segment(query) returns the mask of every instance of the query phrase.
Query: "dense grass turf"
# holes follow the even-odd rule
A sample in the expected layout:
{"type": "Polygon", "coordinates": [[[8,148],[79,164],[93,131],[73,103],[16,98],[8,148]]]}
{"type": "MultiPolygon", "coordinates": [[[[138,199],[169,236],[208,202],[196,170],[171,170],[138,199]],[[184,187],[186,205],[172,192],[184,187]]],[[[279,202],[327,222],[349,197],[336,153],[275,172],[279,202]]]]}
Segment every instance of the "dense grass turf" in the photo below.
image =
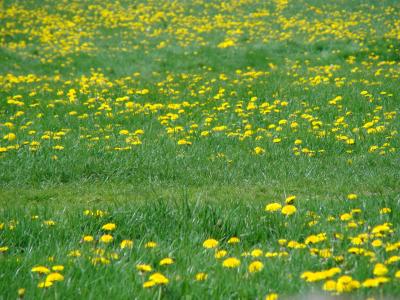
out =
{"type": "MultiPolygon", "coordinates": [[[[323,283],[310,284],[299,277],[306,271],[328,270],[339,266],[343,278],[349,275],[362,283],[368,278],[378,277],[373,274],[376,263],[385,262],[389,270],[384,276],[392,280],[378,289],[359,288],[356,293],[357,297],[366,296],[395,295],[400,293],[398,279],[394,279],[398,260],[398,236],[385,230],[399,231],[399,216],[396,212],[400,199],[381,195],[359,195],[357,200],[311,194],[307,189],[297,190],[296,213],[286,218],[278,212],[264,212],[265,204],[283,197],[271,187],[259,186],[193,188],[189,189],[158,187],[153,191],[139,189],[134,186],[126,187],[96,185],[29,191],[21,191],[18,203],[13,202],[16,198],[13,192],[2,194],[4,209],[0,217],[5,221],[2,237],[10,247],[2,259],[4,298],[14,298],[18,288],[25,288],[28,297],[94,298],[98,297],[127,298],[134,296],[138,298],[157,297],[176,298],[190,295],[195,298],[256,298],[271,293],[287,295],[316,292],[322,287],[323,283]],[[45,275],[32,274],[31,269],[38,265],[48,267],[64,265],[64,282],[55,282],[47,291],[36,286],[45,280],[45,275]],[[160,271],[171,281],[167,285],[148,289],[141,288],[152,272],[160,271]],[[115,240],[109,243],[102,243],[100,238],[108,232],[101,227],[108,223],[116,224],[116,229],[110,232],[115,240]],[[218,249],[229,253],[203,248],[203,241],[212,237],[219,241],[218,249]],[[222,264],[227,257],[238,257],[242,263],[233,269],[224,268],[222,264]],[[253,261],[260,261],[264,268],[255,274],[248,269],[253,261]],[[139,273],[136,267],[141,264],[149,265],[153,271],[139,273]],[[173,258],[174,264],[159,266],[161,258],[173,258]],[[122,240],[133,240],[132,248],[121,249],[122,240]],[[207,274],[207,280],[196,282],[196,275],[203,272],[207,274]],[[231,237],[240,237],[240,244],[227,243],[231,237]],[[157,243],[156,248],[146,248],[146,244],[152,241],[157,243]],[[392,208],[392,212],[383,213],[382,207],[392,208]],[[90,235],[95,241],[84,242],[90,235]],[[383,241],[383,245],[376,246],[377,241],[383,241]],[[395,224],[381,227],[388,222],[395,224]]],[[[341,292],[353,291],[358,287],[344,284],[341,292]]]]}
{"type": "Polygon", "coordinates": [[[3,1],[0,17],[0,297],[6,299],[19,297],[36,298],[190,298],[253,298],[300,295],[312,292],[355,297],[394,296],[400,293],[399,190],[399,140],[400,6],[398,1],[202,1],[3,1]],[[160,266],[160,259],[171,257],[173,264],[160,266]],[[157,244],[153,249],[145,246],[151,240],[157,244]],[[232,237],[237,237],[241,242],[230,243],[232,237]]]}

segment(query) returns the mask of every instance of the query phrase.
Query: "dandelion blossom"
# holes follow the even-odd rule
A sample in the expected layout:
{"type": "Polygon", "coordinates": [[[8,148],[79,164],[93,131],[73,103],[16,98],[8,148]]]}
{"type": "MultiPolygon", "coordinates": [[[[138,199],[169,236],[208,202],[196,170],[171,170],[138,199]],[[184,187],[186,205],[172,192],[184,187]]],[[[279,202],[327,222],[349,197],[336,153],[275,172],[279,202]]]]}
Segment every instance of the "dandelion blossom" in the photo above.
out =
{"type": "Polygon", "coordinates": [[[240,266],[240,260],[234,257],[230,257],[230,258],[225,259],[222,264],[224,266],[222,267],[231,268],[235,268],[239,266],[240,266]]]}
{"type": "Polygon", "coordinates": [[[117,226],[115,225],[117,224],[112,223],[108,223],[104,225],[103,224],[102,229],[106,231],[111,231],[115,230],[117,226]]]}
{"type": "Polygon", "coordinates": [[[150,265],[144,264],[138,264],[137,266],[136,264],[136,269],[141,272],[150,272],[152,271],[152,267],[150,265]]]}
{"type": "Polygon", "coordinates": [[[50,271],[47,267],[41,266],[36,266],[38,267],[33,267],[31,270],[31,272],[42,274],[46,274],[50,273],[50,271]]]}
{"type": "Polygon", "coordinates": [[[52,282],[57,281],[62,281],[64,280],[64,276],[61,274],[57,272],[55,272],[48,274],[46,277],[46,281],[52,282]]]}
{"type": "Polygon", "coordinates": [[[195,275],[195,280],[198,281],[202,281],[206,280],[208,276],[207,274],[203,272],[200,272],[195,275]]]}
{"type": "Polygon", "coordinates": [[[266,204],[265,211],[274,212],[280,210],[282,207],[282,205],[278,203],[271,203],[267,205],[266,204]]]}
{"type": "Polygon", "coordinates": [[[284,215],[289,216],[293,214],[297,211],[296,207],[292,205],[286,205],[282,208],[281,213],[284,215]]]}
{"type": "Polygon", "coordinates": [[[171,258],[168,257],[163,259],[159,262],[159,265],[170,265],[174,263],[174,260],[171,258]]]}
{"type": "Polygon", "coordinates": [[[100,238],[100,242],[107,244],[107,243],[111,243],[113,240],[113,236],[108,234],[104,234],[106,235],[102,235],[100,238]]]}
{"type": "Polygon", "coordinates": [[[214,239],[208,239],[203,242],[203,247],[209,249],[214,248],[218,246],[218,241],[214,239]]]}
{"type": "Polygon", "coordinates": [[[251,274],[252,273],[261,271],[264,267],[264,264],[260,261],[254,261],[249,265],[248,270],[251,274]]]}
{"type": "Polygon", "coordinates": [[[347,195],[347,199],[350,200],[356,200],[358,198],[357,194],[351,193],[347,195]]]}
{"type": "Polygon", "coordinates": [[[123,249],[127,248],[131,249],[133,246],[133,241],[131,240],[123,240],[120,245],[120,248],[123,249]]]}

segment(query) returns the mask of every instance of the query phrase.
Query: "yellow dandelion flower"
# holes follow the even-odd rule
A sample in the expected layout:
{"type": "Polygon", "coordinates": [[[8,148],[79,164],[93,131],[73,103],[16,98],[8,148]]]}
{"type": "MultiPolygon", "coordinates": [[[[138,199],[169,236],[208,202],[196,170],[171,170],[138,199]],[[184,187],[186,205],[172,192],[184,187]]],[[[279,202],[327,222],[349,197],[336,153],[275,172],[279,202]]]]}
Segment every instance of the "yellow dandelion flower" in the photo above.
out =
{"type": "Polygon", "coordinates": [[[133,241],[131,240],[123,240],[120,244],[120,248],[123,249],[127,248],[131,249],[133,246],[133,241]]]}
{"type": "Polygon", "coordinates": [[[385,283],[389,281],[389,279],[385,277],[378,277],[374,278],[366,279],[362,284],[363,287],[370,288],[377,287],[383,283],[385,283]]]}
{"type": "Polygon", "coordinates": [[[264,267],[264,264],[260,261],[254,261],[249,265],[248,270],[251,274],[252,273],[261,271],[264,267]]]}
{"type": "Polygon", "coordinates": [[[377,264],[376,264],[374,268],[373,273],[376,276],[380,276],[384,275],[388,273],[388,269],[384,264],[380,263],[379,263],[377,264]]]}
{"type": "Polygon", "coordinates": [[[55,224],[56,223],[52,220],[47,220],[43,221],[43,224],[47,226],[54,226],[55,224]]]}
{"type": "Polygon", "coordinates": [[[78,250],[72,250],[72,252],[71,250],[67,256],[72,257],[80,257],[81,255],[80,251],[78,250]]]}
{"type": "Polygon", "coordinates": [[[297,138],[294,142],[295,145],[299,145],[302,144],[302,140],[298,139],[297,138]]]}
{"type": "Polygon", "coordinates": [[[11,133],[7,134],[2,138],[8,141],[12,141],[16,139],[16,135],[14,133],[11,133]]]}
{"type": "Polygon", "coordinates": [[[257,249],[252,250],[251,252],[251,256],[254,257],[259,257],[263,255],[263,251],[262,250],[257,248],[257,249]]]}
{"type": "Polygon", "coordinates": [[[347,197],[348,200],[356,200],[358,198],[357,194],[351,193],[352,194],[348,194],[347,197]]]}
{"type": "Polygon", "coordinates": [[[157,272],[151,275],[150,274],[149,280],[154,282],[158,285],[162,285],[167,284],[169,283],[169,279],[162,274],[157,272]]]}
{"type": "Polygon", "coordinates": [[[240,266],[240,260],[234,257],[230,257],[230,258],[225,259],[222,264],[224,266],[222,267],[231,268],[235,268],[239,266],[240,266]]]}
{"type": "Polygon", "coordinates": [[[271,293],[267,295],[266,294],[265,300],[278,300],[279,296],[277,293],[271,293]]]}
{"type": "Polygon", "coordinates": [[[264,149],[261,147],[258,146],[254,148],[254,153],[257,155],[261,155],[265,153],[265,149],[264,149]]]}
{"type": "Polygon", "coordinates": [[[293,214],[297,211],[296,207],[292,205],[284,205],[286,206],[282,207],[281,212],[284,215],[289,216],[293,214]]]}
{"type": "Polygon", "coordinates": [[[157,243],[153,241],[150,241],[145,244],[145,248],[155,248],[157,245],[157,243]]]}
{"type": "Polygon", "coordinates": [[[112,223],[108,223],[104,225],[103,224],[102,229],[106,231],[111,231],[115,230],[117,226],[115,225],[117,224],[112,223]]]}
{"type": "Polygon", "coordinates": [[[42,274],[46,274],[50,273],[50,271],[47,267],[41,266],[35,266],[37,267],[33,267],[31,270],[31,272],[42,274]]]}
{"type": "Polygon", "coordinates": [[[52,286],[53,284],[53,282],[49,281],[41,281],[43,282],[39,282],[38,287],[41,288],[47,288],[52,286]]]}
{"type": "Polygon", "coordinates": [[[107,243],[111,243],[113,240],[113,236],[108,234],[104,234],[106,235],[102,235],[100,238],[100,242],[107,244],[107,243]]]}
{"type": "Polygon", "coordinates": [[[182,139],[178,140],[177,144],[180,145],[192,145],[192,142],[189,141],[185,139],[182,139]]]}
{"type": "Polygon", "coordinates": [[[287,240],[285,239],[279,239],[278,242],[279,245],[282,246],[286,245],[287,244],[287,240]]]}
{"type": "Polygon", "coordinates": [[[218,48],[223,48],[221,49],[225,48],[235,46],[235,41],[231,39],[225,39],[225,40],[217,45],[218,48]]]}
{"type": "Polygon", "coordinates": [[[161,261],[160,259],[159,265],[170,265],[174,263],[174,260],[171,258],[168,257],[163,259],[161,261]]]}
{"type": "Polygon", "coordinates": [[[143,288],[150,288],[156,285],[156,283],[154,281],[150,280],[143,283],[143,288]]]}
{"type": "Polygon", "coordinates": [[[361,283],[359,281],[355,280],[350,276],[346,275],[339,277],[339,279],[337,281],[336,291],[339,293],[347,292],[351,292],[352,290],[357,289],[361,287],[361,283]]]}
{"type": "Polygon", "coordinates": [[[207,279],[208,276],[209,275],[203,272],[200,272],[195,275],[195,280],[198,281],[203,281],[207,279]]]}
{"type": "Polygon", "coordinates": [[[292,195],[288,196],[285,200],[286,204],[293,204],[296,198],[296,196],[292,195]]]}
{"type": "Polygon", "coordinates": [[[331,291],[332,292],[336,290],[336,281],[333,280],[329,280],[325,282],[323,286],[323,290],[327,291],[331,291]]]}
{"type": "Polygon", "coordinates": [[[226,242],[229,244],[231,244],[240,243],[240,239],[237,237],[232,237],[226,242]]]}
{"type": "Polygon", "coordinates": [[[219,243],[217,240],[213,239],[208,239],[203,242],[203,247],[209,249],[217,247],[219,243]]]}
{"type": "Polygon", "coordinates": [[[85,242],[92,242],[94,239],[94,237],[90,235],[85,235],[87,236],[84,236],[82,240],[85,242]]]}
{"type": "Polygon", "coordinates": [[[391,212],[392,210],[390,208],[384,207],[386,208],[382,208],[380,211],[380,214],[387,214],[391,212]]]}
{"type": "Polygon", "coordinates": [[[220,250],[216,252],[214,256],[216,257],[214,258],[218,258],[217,259],[225,257],[228,253],[226,250],[220,250]]]}
{"type": "Polygon", "coordinates": [[[352,214],[346,213],[345,213],[341,215],[340,218],[342,221],[348,221],[352,219],[352,214]]]}
{"type": "Polygon", "coordinates": [[[51,282],[58,281],[62,281],[64,280],[64,276],[61,274],[57,272],[53,272],[53,273],[48,274],[46,277],[45,281],[49,281],[51,282]]]}
{"type": "Polygon", "coordinates": [[[392,256],[384,262],[386,263],[384,264],[392,264],[396,262],[400,261],[400,256],[394,255],[396,256],[392,256]]]}
{"type": "Polygon", "coordinates": [[[64,146],[60,145],[56,145],[52,147],[54,150],[64,150],[64,146]]]}
{"type": "Polygon", "coordinates": [[[266,204],[265,211],[274,212],[280,210],[282,207],[282,205],[278,203],[271,203],[267,205],[266,204]]]}
{"type": "Polygon", "coordinates": [[[383,244],[382,240],[378,239],[375,239],[377,240],[372,241],[371,245],[374,247],[381,247],[383,244]]]}
{"type": "Polygon", "coordinates": [[[19,298],[23,298],[25,294],[26,290],[25,288],[19,288],[17,293],[19,298]]]}
{"type": "Polygon", "coordinates": [[[150,272],[152,271],[152,267],[150,265],[146,264],[138,264],[137,266],[136,264],[136,269],[141,272],[150,272]]]}
{"type": "Polygon", "coordinates": [[[62,265],[54,265],[52,268],[53,271],[58,271],[59,272],[64,270],[64,266],[62,265]]]}

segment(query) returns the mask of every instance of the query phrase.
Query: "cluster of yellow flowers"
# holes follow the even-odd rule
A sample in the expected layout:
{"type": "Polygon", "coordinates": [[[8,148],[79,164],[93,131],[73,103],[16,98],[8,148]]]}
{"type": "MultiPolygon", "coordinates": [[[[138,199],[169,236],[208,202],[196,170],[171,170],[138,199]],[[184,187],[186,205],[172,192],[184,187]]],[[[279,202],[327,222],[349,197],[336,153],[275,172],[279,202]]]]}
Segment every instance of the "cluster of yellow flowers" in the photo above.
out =
{"type": "Polygon", "coordinates": [[[44,266],[36,266],[31,269],[31,272],[36,273],[40,275],[45,275],[45,276],[44,280],[39,282],[38,287],[41,288],[47,288],[53,285],[53,283],[59,281],[63,281],[64,277],[60,272],[64,270],[64,266],[62,265],[55,265],[51,267],[51,270],[48,268],[44,266]]]}
{"type": "MultiPolygon", "coordinates": [[[[150,127],[154,131],[154,123],[160,124],[159,135],[174,139],[178,145],[185,146],[215,137],[233,139],[240,141],[253,141],[253,149],[248,151],[256,155],[263,155],[281,149],[295,156],[304,155],[311,157],[343,151],[349,153],[376,153],[384,155],[397,151],[391,142],[397,134],[395,123],[397,111],[385,111],[385,104],[394,94],[383,92],[373,95],[368,99],[375,99],[372,103],[365,103],[366,111],[361,115],[352,111],[350,100],[339,96],[333,100],[325,99],[330,103],[339,103],[330,108],[321,109],[322,103],[314,105],[305,100],[300,103],[291,99],[281,100],[272,94],[268,100],[253,95],[252,89],[248,87],[249,100],[238,98],[236,88],[238,80],[254,84],[262,84],[269,72],[262,72],[237,70],[236,74],[221,74],[216,78],[206,70],[201,74],[166,74],[167,80],[154,79],[151,97],[136,85],[139,74],[114,80],[109,79],[99,72],[95,72],[88,78],[84,76],[73,80],[61,79],[59,75],[38,78],[34,86],[13,75],[0,76],[0,86],[9,93],[7,104],[9,108],[6,112],[2,112],[4,121],[0,124],[0,128],[4,132],[0,146],[0,158],[9,152],[29,150],[34,153],[43,148],[50,150],[54,159],[69,147],[69,140],[77,138],[83,141],[82,146],[91,147],[99,145],[106,151],[130,150],[141,145],[150,127]],[[192,102],[180,100],[181,81],[190,87],[192,102]],[[131,118],[144,118],[147,122],[137,125],[143,128],[132,128],[132,125],[122,125],[131,118]],[[110,86],[126,93],[123,97],[110,98],[110,86]],[[47,129],[46,124],[51,118],[60,124],[60,130],[47,129]],[[320,140],[324,140],[335,143],[335,148],[324,147],[320,140]],[[212,87],[219,84],[226,85],[215,94],[212,87]],[[43,94],[48,98],[57,98],[46,103],[42,102],[43,94]],[[232,123],[227,115],[234,116],[237,122],[232,123]],[[320,149],[312,149],[310,144],[315,144],[320,149]],[[23,94],[14,94],[16,90],[23,91],[23,94]],[[77,88],[70,88],[73,81],[77,88]],[[156,103],[153,99],[154,95],[159,99],[156,103]],[[169,105],[163,99],[168,99],[169,105]]],[[[382,84],[377,81],[375,85],[382,84]]]]}
{"type": "MultiPolygon", "coordinates": [[[[242,258],[249,256],[257,259],[249,263],[247,268],[249,273],[260,272],[266,264],[258,258],[264,257],[268,258],[279,257],[289,257],[293,254],[292,249],[307,249],[310,255],[320,257],[321,261],[321,265],[331,260],[336,266],[326,270],[316,271],[305,271],[299,276],[307,282],[313,282],[324,281],[323,290],[337,294],[352,291],[359,288],[368,288],[377,287],[384,283],[388,282],[392,279],[386,276],[389,272],[388,265],[394,264],[400,261],[400,256],[396,255],[392,255],[382,263],[375,263],[372,273],[375,277],[366,279],[362,281],[356,280],[345,271],[346,275],[339,276],[336,281],[332,278],[343,272],[342,268],[346,266],[345,259],[346,255],[357,255],[369,257],[369,260],[372,264],[378,260],[378,256],[382,258],[380,249],[384,248],[387,254],[400,249],[400,242],[390,242],[390,238],[394,236],[394,231],[390,223],[381,224],[370,228],[370,233],[361,233],[355,236],[351,235],[353,228],[359,227],[359,225],[364,225],[365,220],[358,220],[356,223],[353,218],[356,214],[360,214],[363,210],[356,208],[349,212],[336,217],[330,215],[325,219],[334,229],[334,224],[337,220],[349,223],[344,227],[345,233],[334,232],[330,237],[326,232],[316,234],[312,234],[304,238],[304,242],[300,242],[293,240],[279,239],[278,243],[281,248],[278,252],[263,251],[262,249],[256,248],[251,251],[246,251],[241,253],[242,258]],[[331,243],[330,239],[336,240],[341,243],[346,244],[346,240],[349,240],[351,245],[347,250],[348,254],[335,253],[338,245],[335,248],[331,243]],[[370,251],[364,248],[353,247],[352,245],[362,245],[367,246],[368,243],[378,252],[370,251]],[[320,244],[324,244],[323,248],[315,247],[320,244]],[[342,216],[350,216],[345,218],[342,216]],[[383,240],[387,240],[386,244],[383,240]]],[[[216,249],[215,256],[217,260],[224,258],[221,265],[226,268],[238,268],[241,264],[241,259],[234,257],[227,257],[230,253],[224,249],[218,249],[220,242],[211,238],[204,241],[203,247],[207,249],[216,249]]],[[[276,202],[268,204],[264,210],[271,213],[278,211],[287,216],[294,214],[297,210],[293,204],[296,198],[293,194],[285,199],[286,205],[284,206],[276,202]]],[[[240,239],[236,237],[229,238],[226,244],[239,243],[240,239]]],[[[353,201],[358,198],[358,194],[350,193],[347,197],[349,201],[353,201]]],[[[382,215],[392,212],[390,208],[385,207],[378,212],[382,215]]],[[[308,227],[313,227],[320,221],[312,221],[307,223],[308,227]]],[[[395,278],[400,279],[400,271],[399,269],[393,273],[395,278]]],[[[310,212],[306,213],[316,219],[320,219],[320,217],[310,212]]],[[[283,224],[287,227],[287,222],[283,224]]]]}
{"type": "Polygon", "coordinates": [[[274,202],[274,203],[267,204],[265,208],[265,211],[271,212],[280,211],[284,215],[289,216],[293,214],[297,211],[297,209],[293,204],[296,198],[296,196],[288,196],[285,201],[286,203],[287,204],[283,206],[279,203],[274,202]]]}
{"type": "MultiPolygon", "coordinates": [[[[10,152],[27,150],[33,152],[48,149],[53,160],[72,149],[77,138],[83,142],[78,145],[90,149],[99,144],[104,151],[123,151],[132,150],[144,143],[151,130],[158,138],[164,135],[184,147],[213,137],[253,141],[247,151],[256,155],[267,155],[277,149],[287,151],[292,155],[311,157],[339,152],[387,155],[397,151],[394,139],[398,133],[396,123],[397,111],[392,105],[394,93],[386,83],[395,81],[399,78],[400,63],[372,52],[365,45],[371,32],[376,32],[370,16],[360,11],[348,11],[344,14],[327,4],[327,15],[319,8],[308,5],[303,14],[288,19],[284,13],[290,5],[287,1],[277,1],[269,7],[248,12],[246,1],[229,1],[229,5],[196,1],[196,8],[202,7],[201,14],[185,15],[185,10],[168,1],[126,6],[119,3],[108,3],[107,8],[93,3],[88,10],[80,1],[61,1],[54,11],[65,11],[65,14],[52,14],[51,10],[27,8],[21,2],[8,6],[0,17],[7,22],[7,36],[20,37],[29,33],[28,38],[18,43],[11,39],[0,37],[3,46],[31,59],[30,45],[40,48],[39,59],[47,64],[60,57],[65,58],[62,69],[73,63],[70,53],[99,53],[102,49],[95,44],[106,37],[99,35],[98,27],[123,31],[118,36],[119,43],[115,53],[128,52],[128,48],[147,53],[170,47],[211,46],[222,50],[244,46],[253,43],[283,42],[298,36],[310,41],[340,41],[349,39],[369,55],[360,59],[351,54],[342,62],[324,64],[320,59],[300,61],[287,58],[279,66],[271,62],[255,67],[250,66],[238,68],[233,71],[217,72],[214,66],[203,66],[199,73],[176,70],[145,72],[137,70],[111,79],[103,69],[91,69],[90,74],[78,75],[64,75],[59,71],[47,75],[12,73],[0,74],[0,89],[5,92],[6,109],[1,111],[0,135],[0,159],[10,152]],[[282,89],[267,95],[256,91],[278,76],[284,76],[289,86],[298,87],[308,94],[320,85],[334,89],[335,95],[321,96],[316,103],[314,97],[293,98],[282,89]],[[217,33],[224,37],[220,42],[211,37],[217,33]],[[220,13],[214,17],[214,8],[220,13]],[[46,124],[58,124],[57,128],[46,124]],[[312,13],[315,18],[305,17],[312,13]],[[138,123],[127,122],[140,119],[138,123]],[[325,147],[333,143],[334,147],[325,147]]],[[[384,22],[385,38],[399,38],[400,32],[396,22],[384,22]]],[[[374,20],[396,17],[396,11],[389,7],[383,11],[373,10],[374,20]]],[[[184,6],[194,13],[191,2],[184,2],[184,6]]]]}
{"type": "MultiPolygon", "coordinates": [[[[149,51],[153,48],[157,50],[168,48],[174,45],[185,48],[195,45],[207,46],[214,45],[222,49],[255,43],[267,43],[273,41],[283,42],[300,37],[309,42],[329,40],[335,41],[350,40],[363,47],[372,34],[376,32],[376,23],[386,19],[393,20],[384,24],[383,36],[388,39],[399,39],[398,23],[396,19],[398,12],[395,6],[389,6],[378,13],[375,6],[344,11],[333,5],[318,7],[308,4],[300,11],[296,10],[296,14],[287,15],[286,11],[290,8],[289,1],[274,1],[253,7],[258,1],[236,1],[216,2],[202,1],[175,3],[164,1],[136,3],[107,2],[107,6],[100,3],[92,3],[86,6],[79,1],[61,1],[55,4],[52,10],[28,7],[18,2],[6,7],[1,18],[7,21],[7,34],[13,37],[26,34],[30,28],[29,38],[7,39],[3,37],[1,42],[7,49],[20,51],[33,58],[35,54],[29,53],[28,49],[33,42],[39,44],[41,49],[46,55],[41,58],[41,62],[53,62],[57,57],[80,52],[95,52],[99,42],[104,42],[105,38],[99,28],[123,32],[114,36],[119,37],[118,44],[110,46],[108,51],[120,51],[127,52],[131,49],[149,51]]],[[[71,63],[68,59],[63,65],[71,63]]]]}

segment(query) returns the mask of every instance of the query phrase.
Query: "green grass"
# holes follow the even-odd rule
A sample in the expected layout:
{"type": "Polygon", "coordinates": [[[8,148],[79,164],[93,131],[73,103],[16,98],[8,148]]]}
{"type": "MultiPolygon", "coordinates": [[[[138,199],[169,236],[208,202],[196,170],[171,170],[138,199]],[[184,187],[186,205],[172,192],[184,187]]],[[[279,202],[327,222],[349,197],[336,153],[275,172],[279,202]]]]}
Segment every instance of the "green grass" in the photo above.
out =
{"type": "Polygon", "coordinates": [[[398,1],[266,1],[230,1],[226,5],[216,1],[66,1],[1,1],[0,20],[0,222],[0,247],[8,247],[0,256],[0,299],[16,298],[18,288],[26,288],[26,298],[189,298],[262,298],[271,292],[289,297],[311,293],[332,294],[322,289],[324,281],[311,283],[299,278],[303,272],[324,270],[337,266],[342,271],[332,279],[347,275],[360,282],[373,277],[375,263],[386,263],[389,281],[373,289],[361,287],[348,292],[353,298],[393,296],[399,295],[398,262],[386,260],[398,256],[400,192],[398,121],[399,108],[400,44],[398,23],[400,7],[398,1]],[[30,272],[33,266],[64,264],[64,280],[46,289],[38,288],[39,276],[30,272]],[[232,270],[222,267],[222,259],[214,258],[214,249],[203,249],[202,242],[211,236],[220,242],[219,248],[240,259],[240,267],[232,270]],[[139,274],[135,268],[137,263],[147,263],[170,279],[167,285],[145,289],[141,286],[149,274],[139,274]],[[264,211],[265,204],[276,202],[283,204],[287,195],[296,195],[297,212],[291,216],[264,211]],[[80,243],[84,235],[94,235],[96,242],[102,233],[101,226],[109,222],[115,223],[114,242],[108,245],[80,243]],[[277,242],[280,238],[304,243],[308,235],[326,233],[326,241],[295,250],[277,242]],[[92,259],[96,248],[105,249],[105,259],[115,252],[120,256],[106,265],[94,265],[92,259]],[[256,248],[269,252],[287,253],[287,257],[259,258],[241,255],[256,248]],[[380,236],[372,233],[373,227],[388,221],[393,231],[380,236]],[[253,274],[247,270],[249,263],[257,259],[263,262],[264,270],[253,274]],[[101,219],[82,214],[85,209],[108,211],[101,219]],[[332,250],[330,258],[313,255],[314,248],[332,250]],[[133,239],[134,248],[121,250],[118,244],[124,239],[133,239]],[[160,260],[168,255],[176,261],[172,266],[157,266],[160,260]],[[208,279],[199,283],[193,279],[197,272],[207,272],[208,279]],[[365,249],[367,256],[348,253],[353,246],[365,249]],[[340,216],[356,208],[362,209],[351,213],[353,220],[340,220],[340,216]],[[159,244],[155,249],[144,248],[144,244],[152,239],[159,244]],[[227,245],[233,235],[242,239],[238,245],[227,245]],[[80,249],[82,257],[68,257],[70,251],[80,249]],[[349,193],[358,194],[358,200],[346,200],[349,193]],[[384,244],[380,247],[371,245],[379,237],[384,244]],[[360,233],[364,240],[359,246],[354,241],[360,233]],[[48,227],[43,222],[51,219],[57,223],[48,227]],[[379,213],[386,206],[391,213],[379,213]],[[342,232],[343,240],[334,236],[342,232]]]}
{"type": "MultiPolygon", "coordinates": [[[[360,280],[371,277],[368,259],[345,253],[350,244],[347,238],[369,230],[367,226],[374,226],[390,220],[394,225],[394,230],[399,230],[398,214],[379,215],[380,206],[392,207],[393,211],[398,208],[399,199],[383,195],[359,195],[361,201],[345,203],[333,195],[322,197],[318,195],[303,196],[306,190],[298,191],[298,213],[286,219],[278,215],[264,212],[265,199],[279,199],[279,193],[263,186],[249,186],[240,189],[233,187],[202,189],[159,188],[154,191],[137,189],[132,186],[97,186],[21,191],[18,203],[10,204],[15,197],[12,192],[2,194],[4,208],[0,217],[8,224],[14,220],[18,222],[14,230],[4,230],[2,236],[10,245],[10,252],[2,260],[2,271],[12,276],[4,277],[2,281],[7,288],[4,298],[11,298],[21,286],[27,289],[27,297],[95,298],[99,295],[122,299],[133,295],[138,298],[156,297],[160,293],[167,298],[190,296],[196,298],[210,297],[215,298],[255,298],[271,292],[278,292],[287,295],[317,291],[320,284],[310,285],[299,278],[304,270],[326,269],[336,265],[330,258],[321,262],[319,256],[311,256],[306,249],[288,249],[289,258],[257,258],[266,266],[260,273],[252,274],[246,272],[247,265],[256,258],[242,257],[242,264],[238,270],[227,270],[221,266],[221,261],[214,258],[214,251],[202,248],[202,242],[212,236],[220,241],[220,248],[229,250],[229,255],[239,256],[244,252],[259,248],[266,252],[284,250],[277,243],[278,239],[284,238],[301,242],[310,234],[325,232],[328,236],[341,231],[345,236],[343,241],[328,240],[318,244],[318,248],[333,247],[335,255],[344,254],[346,258],[345,262],[338,265],[349,270],[360,280]],[[109,222],[116,223],[115,242],[106,246],[99,244],[95,248],[105,249],[107,254],[115,252],[121,257],[109,264],[93,266],[91,262],[91,246],[82,244],[80,240],[85,235],[93,235],[96,239],[102,234],[101,226],[109,222]],[[32,267],[38,265],[52,266],[57,264],[65,265],[65,282],[59,283],[47,291],[35,288],[39,281],[39,276],[29,274],[32,267]],[[139,263],[147,263],[167,275],[171,282],[168,286],[150,291],[141,289],[141,285],[148,275],[139,275],[134,266],[139,263]],[[367,222],[355,230],[347,230],[345,222],[338,220],[331,222],[326,221],[327,216],[337,216],[356,207],[362,208],[362,213],[355,218],[367,222]],[[83,209],[100,209],[109,213],[101,218],[84,216],[83,209]],[[119,242],[124,239],[132,239],[135,243],[131,250],[119,250],[119,242]],[[308,221],[315,219],[305,214],[310,211],[321,217],[318,224],[312,227],[307,226],[308,221]],[[177,262],[170,266],[158,267],[158,262],[165,257],[171,257],[177,262]],[[209,277],[205,282],[194,282],[196,272],[206,272],[209,277]],[[227,239],[237,235],[242,241],[237,245],[226,245],[227,239]],[[153,249],[144,249],[144,243],[155,240],[159,245],[153,249]],[[73,250],[81,250],[82,256],[78,258],[71,258],[66,255],[73,250]],[[43,226],[43,220],[53,220],[57,224],[49,227],[43,226]],[[53,257],[54,261],[49,262],[47,257],[53,257]],[[30,219],[35,215],[39,218],[34,220],[30,219]]],[[[378,291],[360,290],[357,296],[386,294],[395,295],[399,292],[397,283],[393,281],[378,291]]],[[[377,251],[378,261],[386,257],[385,251],[377,251]]],[[[388,236],[388,240],[395,238],[388,236]]]]}

